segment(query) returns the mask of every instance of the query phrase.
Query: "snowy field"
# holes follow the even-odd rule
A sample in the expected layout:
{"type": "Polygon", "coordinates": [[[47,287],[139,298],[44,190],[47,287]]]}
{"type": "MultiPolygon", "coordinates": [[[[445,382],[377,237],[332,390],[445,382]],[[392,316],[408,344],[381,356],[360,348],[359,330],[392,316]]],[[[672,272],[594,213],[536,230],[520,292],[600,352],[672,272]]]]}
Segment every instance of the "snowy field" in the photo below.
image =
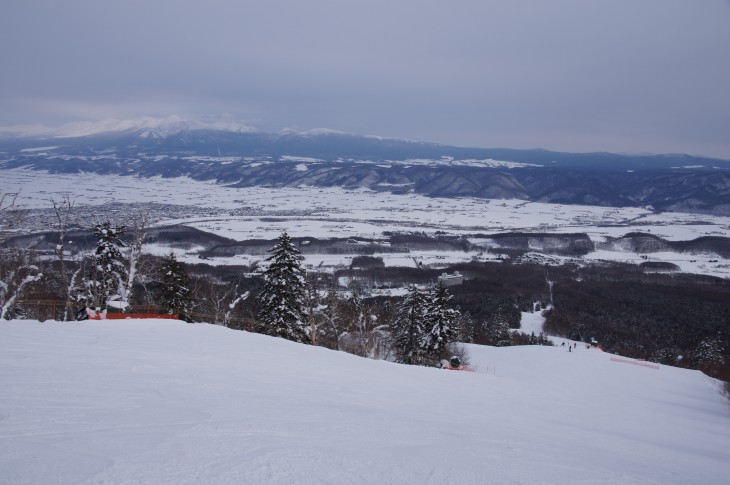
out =
{"type": "MultiPolygon", "coordinates": [[[[596,244],[632,232],[647,232],[669,240],[690,240],[703,236],[730,236],[730,218],[684,213],[655,213],[643,208],[615,208],[536,203],[519,200],[492,200],[473,198],[430,198],[415,194],[396,195],[386,192],[309,187],[291,188],[234,188],[183,178],[140,178],[128,176],[103,176],[91,174],[56,174],[27,170],[2,170],[0,193],[20,191],[19,207],[50,209],[50,198],[60,199],[67,193],[79,204],[91,205],[150,202],[182,206],[183,214],[162,220],[158,224],[183,224],[237,240],[274,238],[286,229],[293,237],[342,238],[358,236],[370,238],[382,237],[383,233],[408,231],[460,235],[514,231],[561,233],[586,232],[596,244]],[[221,216],[201,217],[183,215],[185,207],[208,208],[218,211],[221,216]]],[[[584,259],[628,262],[663,261],[676,263],[682,271],[730,277],[730,262],[712,254],[653,253],[644,258],[634,253],[619,251],[596,251],[584,259]]],[[[445,252],[440,254],[415,255],[425,264],[448,264],[471,260],[493,260],[499,255],[484,253],[445,252]]],[[[308,257],[306,263],[312,266],[349,265],[349,257],[332,255],[308,257]]],[[[414,264],[410,256],[387,254],[377,254],[390,266],[414,264]]],[[[243,257],[214,259],[214,264],[248,264],[261,258],[243,257]]],[[[178,257],[187,262],[198,262],[197,256],[181,253],[178,257]]],[[[146,247],[149,252],[166,253],[170,248],[146,247]]]]}
{"type": "Polygon", "coordinates": [[[474,373],[398,365],[215,326],[158,320],[70,323],[0,322],[0,483],[7,484],[302,484],[518,484],[726,484],[730,451],[730,404],[718,391],[718,383],[699,372],[668,367],[648,368],[580,345],[571,353],[560,347],[469,347],[474,373]]]}

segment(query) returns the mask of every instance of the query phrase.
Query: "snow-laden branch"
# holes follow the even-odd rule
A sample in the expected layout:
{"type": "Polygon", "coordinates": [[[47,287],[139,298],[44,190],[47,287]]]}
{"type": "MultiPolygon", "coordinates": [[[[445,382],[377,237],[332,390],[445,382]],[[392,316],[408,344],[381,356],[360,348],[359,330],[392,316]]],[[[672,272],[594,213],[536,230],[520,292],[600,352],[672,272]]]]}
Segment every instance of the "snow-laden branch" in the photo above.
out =
{"type": "MultiPolygon", "coordinates": [[[[36,274],[28,274],[16,285],[14,290],[10,296],[6,299],[5,299],[9,294],[8,290],[9,286],[7,282],[4,282],[3,301],[2,307],[0,307],[0,320],[4,320],[6,315],[22,292],[25,286],[31,283],[38,281],[44,276],[41,272],[36,274]]],[[[21,269],[38,270],[37,266],[29,266],[21,269]]],[[[12,272],[13,276],[16,274],[12,272]]]]}
{"type": "Polygon", "coordinates": [[[246,291],[235,299],[228,305],[229,309],[224,316],[224,320],[226,324],[228,323],[230,316],[232,312],[241,301],[244,301],[249,298],[250,292],[246,291]]]}
{"type": "Polygon", "coordinates": [[[246,300],[251,292],[246,291],[246,292],[241,295],[229,304],[229,309],[233,310],[240,302],[246,300]]]}

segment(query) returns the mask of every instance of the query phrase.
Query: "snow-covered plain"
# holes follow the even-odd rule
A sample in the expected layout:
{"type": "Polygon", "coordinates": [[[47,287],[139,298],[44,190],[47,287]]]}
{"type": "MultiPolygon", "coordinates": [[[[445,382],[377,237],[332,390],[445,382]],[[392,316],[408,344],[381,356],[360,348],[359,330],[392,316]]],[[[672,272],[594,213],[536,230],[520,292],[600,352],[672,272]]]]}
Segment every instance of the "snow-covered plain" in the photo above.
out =
{"type": "MultiPolygon", "coordinates": [[[[237,240],[256,239],[272,239],[286,229],[293,237],[382,237],[385,232],[411,231],[460,235],[485,234],[510,231],[564,233],[585,232],[596,243],[632,232],[645,232],[670,240],[689,240],[704,236],[730,236],[730,218],[686,213],[657,213],[641,208],[620,208],[534,203],[521,200],[493,200],[474,198],[431,198],[412,193],[400,195],[363,189],[357,190],[311,187],[285,188],[258,187],[236,188],[183,178],[140,178],[129,176],[104,176],[92,174],[56,174],[27,170],[3,170],[0,193],[20,191],[18,206],[27,208],[49,209],[51,196],[58,201],[67,193],[80,204],[132,203],[149,202],[179,205],[183,213],[160,220],[158,224],[180,223],[237,240]],[[214,216],[184,215],[184,207],[209,208],[219,214],[214,216]]],[[[653,253],[644,258],[628,251],[596,251],[583,259],[630,262],[663,261],[676,263],[682,271],[730,278],[730,263],[714,254],[653,253]]],[[[423,264],[448,264],[472,259],[493,260],[499,255],[484,253],[445,252],[439,255],[423,254],[423,264]]],[[[347,256],[314,255],[305,262],[313,266],[350,264],[347,256]]],[[[249,264],[260,257],[241,256],[232,258],[216,258],[214,264],[249,264]]],[[[380,254],[388,265],[412,264],[411,256],[380,254]]],[[[197,255],[179,253],[181,260],[197,261],[197,255]]],[[[170,248],[147,247],[148,251],[166,253],[170,248]]]]}
{"type": "Polygon", "coordinates": [[[216,326],[161,320],[131,320],[72,323],[13,321],[0,323],[0,484],[95,483],[176,484],[197,483],[228,484],[353,483],[443,484],[447,483],[726,484],[730,450],[730,403],[718,392],[717,383],[698,372],[662,366],[656,369],[611,360],[612,355],[579,346],[571,353],[560,347],[469,347],[475,372],[456,372],[363,359],[351,355],[216,326]]]}

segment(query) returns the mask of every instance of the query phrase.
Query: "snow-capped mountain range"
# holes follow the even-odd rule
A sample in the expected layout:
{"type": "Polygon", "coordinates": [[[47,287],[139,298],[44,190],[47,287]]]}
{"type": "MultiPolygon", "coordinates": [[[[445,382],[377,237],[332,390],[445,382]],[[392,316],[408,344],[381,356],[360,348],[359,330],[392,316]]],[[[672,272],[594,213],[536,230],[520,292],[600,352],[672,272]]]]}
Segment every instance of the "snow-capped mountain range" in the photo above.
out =
{"type": "Polygon", "coordinates": [[[253,127],[230,121],[203,122],[189,119],[185,119],[175,115],[164,118],[144,117],[128,120],[109,119],[98,122],[84,121],[72,122],[56,127],[49,127],[42,125],[19,125],[4,127],[0,127],[0,136],[7,138],[70,138],[83,137],[106,133],[134,132],[143,137],[163,138],[188,131],[201,130],[217,130],[237,133],[257,131],[253,127]]]}
{"type": "Polygon", "coordinates": [[[278,186],[361,187],[400,193],[410,192],[443,197],[471,196],[490,198],[516,198],[533,201],[610,206],[647,206],[667,210],[730,214],[730,161],[679,154],[635,155],[605,153],[573,153],[495,148],[468,148],[374,136],[363,136],[324,129],[304,131],[284,130],[278,133],[264,133],[247,126],[228,121],[202,122],[172,116],[167,118],[140,118],[135,120],[73,123],[54,128],[35,126],[0,128],[0,169],[29,168],[56,173],[89,172],[103,174],[176,177],[183,176],[235,186],[278,186]]]}

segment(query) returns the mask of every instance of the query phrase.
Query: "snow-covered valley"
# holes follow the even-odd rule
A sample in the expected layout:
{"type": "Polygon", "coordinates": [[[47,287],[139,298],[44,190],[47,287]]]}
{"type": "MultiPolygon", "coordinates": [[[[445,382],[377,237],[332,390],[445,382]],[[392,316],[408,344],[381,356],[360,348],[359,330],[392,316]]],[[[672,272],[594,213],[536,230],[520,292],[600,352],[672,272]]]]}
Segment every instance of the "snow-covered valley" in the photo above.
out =
{"type": "MultiPolygon", "coordinates": [[[[387,192],[308,187],[290,188],[251,187],[239,188],[198,181],[183,177],[173,178],[64,174],[15,169],[4,170],[0,186],[3,193],[19,192],[18,207],[35,210],[26,228],[39,231],[52,227],[50,199],[60,200],[66,193],[76,202],[78,211],[85,205],[89,227],[102,218],[130,216],[119,209],[119,204],[131,204],[124,209],[131,212],[148,212],[157,225],[182,224],[235,240],[272,239],[285,230],[295,238],[382,238],[385,233],[404,232],[464,236],[479,245],[484,240],[473,235],[509,232],[562,234],[585,233],[597,247],[581,258],[582,263],[614,261],[636,264],[651,262],[673,263],[683,272],[730,277],[730,263],[713,252],[654,252],[641,254],[619,246],[601,247],[607,240],[638,232],[652,235],[668,241],[686,241],[707,236],[730,237],[730,217],[686,213],[656,212],[646,209],[551,204],[513,200],[496,200],[472,198],[433,198],[415,194],[398,195],[387,192]]],[[[500,257],[498,245],[486,243],[483,251],[417,251],[375,254],[389,266],[411,266],[414,258],[424,265],[443,266],[459,262],[496,260],[500,257]]],[[[308,266],[324,269],[350,264],[353,256],[340,254],[305,255],[308,266]]],[[[262,259],[262,255],[240,255],[212,258],[211,264],[251,264],[262,259]]],[[[546,258],[537,244],[527,259],[548,264],[562,264],[571,259],[553,255],[546,258]]],[[[199,262],[198,251],[194,250],[179,251],[178,258],[188,262],[199,262]]],[[[170,247],[149,245],[144,250],[157,254],[169,253],[170,247]]]]}

